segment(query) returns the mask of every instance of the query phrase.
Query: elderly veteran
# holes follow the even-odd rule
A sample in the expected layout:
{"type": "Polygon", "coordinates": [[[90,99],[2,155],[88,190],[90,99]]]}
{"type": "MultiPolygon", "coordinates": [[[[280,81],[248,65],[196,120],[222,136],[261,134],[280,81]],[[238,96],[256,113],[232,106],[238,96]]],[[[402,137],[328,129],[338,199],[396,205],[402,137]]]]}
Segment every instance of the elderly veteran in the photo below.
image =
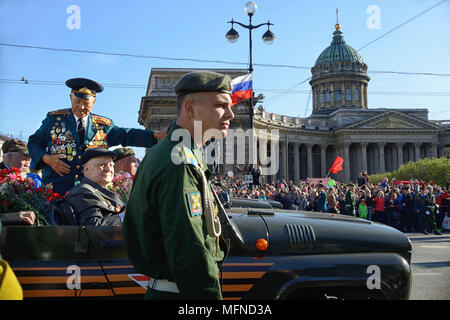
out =
{"type": "Polygon", "coordinates": [[[221,236],[221,225],[217,214],[219,205],[214,198],[213,191],[207,181],[211,174],[199,148],[205,143],[204,134],[207,129],[214,129],[218,139],[224,138],[234,114],[231,109],[232,101],[230,96],[232,88],[230,77],[213,72],[201,71],[186,74],[177,83],[174,88],[177,98],[177,121],[170,128],[166,138],[148,152],[138,169],[135,178],[122,228],[128,256],[138,272],[148,275],[151,279],[145,298],[150,299],[222,299],[222,294],[219,279],[219,270],[227,251],[227,247],[221,236]],[[194,124],[197,120],[202,122],[201,137],[194,135],[194,124]],[[185,137],[180,143],[180,135],[185,137]]]}
{"type": "Polygon", "coordinates": [[[0,170],[4,169],[8,169],[8,170],[12,167],[18,168],[22,172],[29,172],[30,163],[31,159],[27,148],[27,144],[19,140],[6,140],[2,146],[3,158],[3,162],[0,163],[0,170]]]}
{"type": "Polygon", "coordinates": [[[125,173],[130,173],[133,177],[136,173],[138,166],[136,159],[134,150],[131,148],[124,147],[122,148],[118,148],[113,151],[116,153],[115,168],[115,172],[116,174],[125,173]]]}
{"type": "MultiPolygon", "coordinates": [[[[26,143],[19,140],[7,140],[2,146],[3,158],[3,162],[0,163],[0,170],[6,169],[10,170],[11,167],[18,168],[21,172],[25,172],[29,171],[30,163],[30,158],[27,147],[26,143]]],[[[0,213],[0,221],[2,221],[4,225],[17,225],[22,224],[29,225],[33,225],[35,221],[35,215],[33,211],[20,211],[18,212],[4,213],[0,213]]]]}
{"type": "Polygon", "coordinates": [[[86,150],[100,147],[105,148],[117,145],[147,147],[151,147],[157,143],[157,139],[166,136],[163,132],[148,130],[123,128],[116,126],[111,119],[91,113],[97,94],[103,91],[103,86],[96,82],[85,78],[74,78],[66,81],[66,85],[71,88],[70,100],[71,108],[49,112],[38,130],[29,137],[28,148],[33,162],[37,170],[42,169],[43,179],[43,184],[53,183],[53,191],[64,194],[74,186],[76,181],[80,180],[83,174],[81,159],[86,150]]]}
{"type": "Polygon", "coordinates": [[[81,180],[81,182],[71,189],[67,197],[68,202],[72,208],[77,219],[80,225],[106,226],[117,225],[121,225],[122,215],[118,215],[125,210],[125,205],[116,194],[106,189],[108,184],[112,181],[114,174],[114,159],[116,155],[114,152],[103,148],[96,148],[85,152],[82,159],[84,175],[81,180]]]}

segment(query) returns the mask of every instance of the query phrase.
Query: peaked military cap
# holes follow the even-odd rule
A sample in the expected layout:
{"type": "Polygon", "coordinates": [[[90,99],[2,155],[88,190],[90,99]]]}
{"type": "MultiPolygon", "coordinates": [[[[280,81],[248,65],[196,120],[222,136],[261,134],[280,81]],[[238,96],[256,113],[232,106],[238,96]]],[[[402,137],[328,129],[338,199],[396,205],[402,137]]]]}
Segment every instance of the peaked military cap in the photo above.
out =
{"type": "Polygon", "coordinates": [[[82,159],[82,163],[83,165],[93,158],[104,156],[109,156],[113,158],[114,161],[116,158],[116,153],[107,149],[103,148],[92,148],[94,149],[89,149],[83,154],[82,159]]]}
{"type": "Polygon", "coordinates": [[[65,82],[67,86],[71,88],[75,96],[86,99],[90,99],[92,97],[96,97],[96,93],[104,91],[104,87],[99,83],[89,79],[83,78],[72,78],[65,82]]]}
{"type": "Polygon", "coordinates": [[[118,148],[113,151],[116,153],[116,157],[115,161],[117,161],[126,157],[131,156],[136,154],[132,148],[122,147],[123,148],[118,148]]]}
{"type": "Polygon", "coordinates": [[[27,144],[25,142],[15,139],[11,139],[13,140],[8,140],[3,143],[2,147],[2,151],[4,154],[12,152],[16,152],[24,154],[25,156],[29,156],[29,152],[27,148],[27,144]]]}
{"type": "Polygon", "coordinates": [[[202,92],[220,92],[230,94],[232,93],[232,89],[231,78],[227,75],[222,74],[210,71],[197,71],[195,72],[191,72],[186,74],[182,77],[179,80],[175,85],[174,90],[176,95],[179,96],[191,93],[202,92]]]}

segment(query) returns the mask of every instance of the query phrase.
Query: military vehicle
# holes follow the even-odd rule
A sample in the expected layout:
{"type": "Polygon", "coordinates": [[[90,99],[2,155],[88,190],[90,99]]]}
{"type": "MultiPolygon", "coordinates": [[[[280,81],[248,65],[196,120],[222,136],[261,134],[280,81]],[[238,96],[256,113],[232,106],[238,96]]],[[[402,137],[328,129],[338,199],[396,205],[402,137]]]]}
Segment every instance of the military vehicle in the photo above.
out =
{"type": "MultiPolygon", "coordinates": [[[[261,200],[232,200],[236,206],[254,203],[253,207],[242,208],[230,207],[221,216],[223,237],[230,242],[230,252],[223,264],[220,273],[224,300],[256,299],[408,299],[411,287],[411,243],[404,234],[390,227],[354,217],[323,213],[281,210],[277,208],[261,208],[261,200]]],[[[138,274],[128,259],[122,237],[121,227],[45,226],[34,227],[20,226],[3,226],[0,242],[2,257],[9,262],[20,282],[26,299],[97,298],[143,299],[149,278],[145,275],[138,274]]]]}

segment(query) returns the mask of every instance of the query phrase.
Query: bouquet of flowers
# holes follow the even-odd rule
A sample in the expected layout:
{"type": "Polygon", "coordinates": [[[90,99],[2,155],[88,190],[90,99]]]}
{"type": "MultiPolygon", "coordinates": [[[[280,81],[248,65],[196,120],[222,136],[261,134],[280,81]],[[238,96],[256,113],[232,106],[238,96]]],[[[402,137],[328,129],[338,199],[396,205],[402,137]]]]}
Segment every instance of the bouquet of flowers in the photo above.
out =
{"type": "Polygon", "coordinates": [[[117,194],[124,203],[127,203],[132,188],[133,180],[134,176],[133,176],[128,173],[122,173],[121,171],[121,173],[117,175],[113,178],[112,182],[108,187],[109,190],[117,194]]]}
{"type": "Polygon", "coordinates": [[[19,169],[11,167],[10,170],[4,169],[0,171],[0,214],[9,212],[28,211],[32,211],[35,213],[37,224],[49,225],[52,209],[50,201],[63,198],[60,194],[53,192],[51,184],[42,187],[36,188],[36,182],[31,178],[27,177],[25,173],[21,173],[19,169]]]}

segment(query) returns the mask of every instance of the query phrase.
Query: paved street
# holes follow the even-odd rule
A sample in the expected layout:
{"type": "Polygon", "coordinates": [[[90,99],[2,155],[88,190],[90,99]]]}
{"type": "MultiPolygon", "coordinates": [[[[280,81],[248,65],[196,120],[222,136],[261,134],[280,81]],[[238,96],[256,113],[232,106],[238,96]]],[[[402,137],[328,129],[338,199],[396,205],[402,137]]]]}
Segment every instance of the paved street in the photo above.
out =
{"type": "Polygon", "coordinates": [[[412,288],[410,298],[412,300],[450,300],[450,232],[446,231],[441,237],[433,234],[427,235],[416,233],[408,233],[407,236],[411,241],[413,249],[412,258],[412,288]]]}

